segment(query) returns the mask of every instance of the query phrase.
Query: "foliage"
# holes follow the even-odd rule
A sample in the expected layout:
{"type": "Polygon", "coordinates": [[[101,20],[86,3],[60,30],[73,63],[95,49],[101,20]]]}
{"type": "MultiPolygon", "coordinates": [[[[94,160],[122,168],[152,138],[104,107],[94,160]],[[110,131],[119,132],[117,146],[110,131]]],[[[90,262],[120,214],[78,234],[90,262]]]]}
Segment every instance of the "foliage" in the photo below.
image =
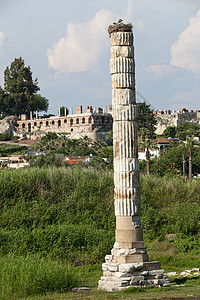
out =
{"type": "Polygon", "coordinates": [[[8,133],[1,133],[0,136],[0,141],[7,141],[11,140],[11,135],[8,133]]]}
{"type": "Polygon", "coordinates": [[[49,132],[43,137],[41,139],[34,147],[35,150],[48,151],[52,150],[58,153],[62,153],[68,156],[87,156],[92,155],[96,157],[93,161],[92,166],[105,167],[112,169],[113,165],[113,147],[107,145],[107,143],[102,140],[92,141],[89,137],[85,136],[79,139],[70,139],[68,133],[64,133],[56,134],[58,133],[49,132]],[[104,158],[106,159],[106,163],[105,161],[104,158]]]}
{"type": "MultiPolygon", "coordinates": [[[[0,299],[25,297],[29,295],[57,291],[63,292],[74,285],[76,279],[68,266],[65,266],[65,262],[71,263],[75,266],[88,265],[81,271],[75,271],[83,281],[88,283],[89,272],[93,272],[95,279],[101,277],[93,271],[92,264],[103,262],[105,255],[109,254],[114,242],[115,220],[113,198],[113,175],[112,171],[90,168],[39,168],[12,170],[4,170],[0,172],[0,252],[1,256],[0,273],[0,299]],[[62,264],[57,262],[62,260],[62,264]]],[[[195,268],[197,261],[188,260],[190,254],[200,255],[200,244],[199,240],[200,232],[200,180],[186,181],[178,176],[166,176],[160,177],[152,176],[141,176],[140,180],[141,206],[141,219],[144,229],[145,242],[152,260],[152,252],[156,242],[159,249],[157,253],[161,254],[161,245],[169,245],[162,257],[157,257],[164,265],[174,270],[177,260],[175,254],[182,253],[187,256],[184,266],[191,265],[195,268]],[[166,236],[170,234],[176,235],[174,239],[167,241],[166,236]]]]}
{"type": "Polygon", "coordinates": [[[140,136],[142,133],[142,128],[145,128],[147,131],[148,132],[147,137],[150,138],[154,138],[155,136],[155,131],[156,127],[155,126],[157,122],[153,113],[153,110],[149,107],[151,106],[145,103],[147,102],[137,103],[137,122],[140,136]]]}
{"type": "MultiPolygon", "coordinates": [[[[151,162],[151,171],[152,173],[157,175],[162,176],[168,173],[169,174],[173,175],[174,174],[182,174],[183,164],[183,156],[184,154],[185,162],[185,171],[187,175],[189,173],[189,169],[188,148],[189,147],[188,143],[182,143],[182,144],[166,148],[165,149],[162,153],[159,158],[152,159],[151,162]]],[[[192,169],[193,175],[195,175],[200,174],[200,160],[199,156],[200,152],[200,145],[195,143],[191,143],[192,157],[192,169]]]]}
{"type": "Polygon", "coordinates": [[[163,132],[163,136],[166,138],[170,138],[168,137],[174,138],[176,137],[177,129],[177,127],[175,126],[168,126],[163,132]]]}
{"type": "Polygon", "coordinates": [[[177,130],[176,137],[180,138],[182,140],[186,140],[186,137],[189,136],[194,136],[199,137],[200,135],[200,126],[198,125],[186,123],[183,124],[178,126],[177,125],[177,130]]]}
{"type": "Polygon", "coordinates": [[[0,112],[3,116],[4,118],[6,115],[10,115],[14,114],[14,110],[13,109],[14,105],[14,101],[13,98],[0,87],[0,112]]]}
{"type": "Polygon", "coordinates": [[[77,265],[90,262],[101,262],[114,243],[114,233],[115,219],[113,209],[109,209],[113,206],[113,181],[111,172],[97,171],[95,169],[83,168],[65,168],[33,169],[23,170],[7,170],[0,172],[0,199],[4,199],[1,203],[0,226],[0,251],[4,254],[11,252],[22,255],[26,253],[40,253],[44,256],[48,255],[53,258],[65,259],[72,262],[77,265]]]}
{"type": "Polygon", "coordinates": [[[60,167],[66,165],[63,159],[63,157],[57,155],[52,151],[50,151],[44,155],[38,155],[35,159],[31,159],[30,162],[30,166],[33,167],[40,167],[38,168],[47,167],[60,167]]]}
{"type": "Polygon", "coordinates": [[[68,115],[69,111],[66,107],[62,106],[61,108],[60,106],[60,116],[64,116],[68,115]]]}
{"type": "Polygon", "coordinates": [[[32,98],[31,105],[30,103],[31,107],[31,111],[39,111],[37,112],[43,111],[47,112],[49,104],[47,99],[44,97],[43,97],[39,94],[34,94],[32,98]]]}
{"type": "Polygon", "coordinates": [[[26,67],[24,61],[21,57],[19,58],[15,58],[10,67],[6,67],[4,74],[4,92],[1,88],[0,93],[0,110],[3,115],[11,115],[27,114],[31,111],[47,111],[48,107],[48,100],[40,95],[36,93],[40,90],[37,79],[33,80],[31,71],[30,66],[26,67]]]}
{"type": "Polygon", "coordinates": [[[0,146],[0,155],[3,156],[8,156],[14,154],[16,155],[21,154],[25,154],[25,151],[26,153],[28,147],[26,146],[9,146],[4,145],[0,146]]]}
{"type": "Polygon", "coordinates": [[[186,181],[180,177],[155,177],[151,176],[143,177],[142,175],[141,180],[142,204],[142,222],[144,227],[144,231],[147,241],[151,241],[156,239],[160,240],[164,240],[167,234],[176,234],[177,238],[173,242],[181,252],[193,251],[195,253],[199,253],[200,241],[199,243],[200,223],[199,221],[200,217],[200,193],[200,180],[186,181]],[[186,248],[186,242],[183,241],[187,238],[189,242],[186,248]]]}
{"type": "MultiPolygon", "coordinates": [[[[90,168],[50,168],[14,170],[5,170],[0,172],[0,196],[1,202],[0,225],[0,253],[5,254],[12,252],[21,255],[28,253],[39,253],[43,256],[47,256],[53,259],[63,259],[78,265],[103,261],[105,255],[109,253],[114,241],[115,218],[113,204],[113,179],[112,172],[90,168]]],[[[167,177],[141,176],[141,182],[140,187],[142,203],[142,212],[141,217],[147,244],[153,240],[164,240],[167,234],[177,234],[177,239],[174,243],[180,251],[193,251],[199,254],[199,241],[198,237],[200,232],[200,211],[199,207],[200,201],[200,187],[199,180],[185,181],[179,177],[167,177]],[[183,239],[191,237],[188,247],[183,246],[183,239]]]]}
{"type": "Polygon", "coordinates": [[[42,258],[38,255],[28,255],[24,257],[16,256],[12,254],[8,254],[0,259],[0,299],[10,299],[14,296],[16,300],[22,297],[26,297],[31,295],[44,294],[48,292],[65,292],[78,284],[78,279],[75,275],[72,269],[69,265],[62,265],[58,263],[46,258],[42,258]]]}

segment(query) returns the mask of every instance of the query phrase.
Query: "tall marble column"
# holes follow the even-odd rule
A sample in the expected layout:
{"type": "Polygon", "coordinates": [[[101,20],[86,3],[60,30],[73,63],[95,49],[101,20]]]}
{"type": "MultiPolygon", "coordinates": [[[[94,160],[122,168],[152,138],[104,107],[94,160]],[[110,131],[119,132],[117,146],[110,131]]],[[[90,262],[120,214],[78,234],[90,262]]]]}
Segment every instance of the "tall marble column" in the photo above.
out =
{"type": "Polygon", "coordinates": [[[147,252],[144,247],[142,226],[140,220],[140,211],[139,176],[138,149],[138,138],[136,116],[135,83],[135,69],[133,39],[132,24],[125,24],[121,23],[110,25],[108,29],[111,40],[111,48],[110,71],[112,78],[112,96],[113,118],[113,137],[114,159],[114,201],[116,221],[115,243],[110,255],[105,256],[105,262],[102,266],[103,274],[99,283],[99,289],[103,289],[108,291],[119,290],[132,286],[162,285],[168,283],[164,274],[164,270],[160,270],[160,262],[149,262],[147,252]]]}

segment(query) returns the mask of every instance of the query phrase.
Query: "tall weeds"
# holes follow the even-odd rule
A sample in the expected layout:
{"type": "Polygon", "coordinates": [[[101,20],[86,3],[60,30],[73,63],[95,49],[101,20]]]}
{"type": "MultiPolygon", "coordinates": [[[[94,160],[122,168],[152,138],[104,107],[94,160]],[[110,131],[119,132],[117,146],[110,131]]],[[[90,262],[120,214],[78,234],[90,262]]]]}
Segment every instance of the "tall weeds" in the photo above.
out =
{"type": "Polygon", "coordinates": [[[18,299],[22,297],[26,297],[31,295],[44,294],[48,292],[64,292],[70,289],[78,284],[78,280],[74,273],[72,268],[68,265],[62,265],[58,263],[52,261],[48,259],[42,258],[38,255],[27,255],[26,257],[14,256],[13,254],[9,254],[0,259],[0,299],[18,299]]]}

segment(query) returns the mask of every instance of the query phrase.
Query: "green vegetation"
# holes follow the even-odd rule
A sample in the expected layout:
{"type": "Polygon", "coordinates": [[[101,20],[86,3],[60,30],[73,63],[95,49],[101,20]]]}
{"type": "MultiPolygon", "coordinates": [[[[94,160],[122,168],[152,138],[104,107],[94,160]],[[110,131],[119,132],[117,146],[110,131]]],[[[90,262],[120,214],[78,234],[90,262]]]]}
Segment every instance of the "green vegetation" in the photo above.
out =
{"type": "Polygon", "coordinates": [[[4,90],[0,87],[0,112],[3,116],[10,115],[29,114],[30,111],[48,111],[48,100],[37,93],[40,90],[37,79],[33,80],[31,71],[30,66],[26,67],[24,61],[21,57],[19,58],[15,58],[10,67],[11,68],[7,67],[4,72],[4,90]]]}
{"type": "Polygon", "coordinates": [[[8,145],[4,145],[0,146],[0,156],[18,155],[25,154],[25,152],[27,152],[28,147],[26,146],[18,146],[16,143],[16,146],[11,145],[7,144],[8,145]]]}
{"type": "Polygon", "coordinates": [[[12,252],[22,255],[24,253],[37,253],[54,258],[64,259],[77,265],[92,262],[98,262],[102,261],[109,248],[111,248],[114,241],[114,229],[115,223],[114,212],[109,208],[113,207],[113,181],[111,173],[89,169],[72,168],[34,169],[30,169],[23,170],[18,170],[12,171],[6,170],[0,173],[0,196],[2,209],[0,217],[1,239],[1,243],[0,248],[3,255],[12,252]]]}
{"type": "MultiPolygon", "coordinates": [[[[101,275],[101,265],[106,254],[109,254],[114,242],[115,220],[113,202],[113,175],[112,171],[87,167],[70,167],[66,168],[31,168],[15,170],[4,170],[0,172],[0,261],[0,298],[24,297],[35,294],[44,294],[51,292],[63,292],[75,285],[82,286],[92,286],[94,295],[103,299],[110,297],[108,293],[96,291],[97,282],[101,275]],[[69,264],[73,264],[72,270],[69,264]]],[[[162,263],[162,267],[169,271],[181,271],[188,268],[199,267],[200,259],[200,244],[199,240],[200,228],[200,180],[186,181],[180,177],[173,177],[141,176],[141,186],[142,212],[141,217],[144,228],[145,242],[151,259],[159,259],[162,263]]],[[[137,295],[158,295],[156,289],[136,289],[121,293],[114,293],[115,297],[124,299],[132,294],[137,295]]],[[[175,287],[171,287],[170,292],[175,294],[175,287]]],[[[74,293],[69,293],[67,297],[75,297],[74,293]]],[[[167,289],[163,288],[158,290],[166,293],[167,289]]],[[[55,294],[55,299],[60,299],[59,294],[55,294]]],[[[199,279],[196,279],[195,283],[199,284],[199,279]]]]}
{"type": "MultiPolygon", "coordinates": [[[[165,174],[172,175],[183,175],[183,154],[185,161],[185,171],[186,177],[189,173],[189,158],[192,152],[192,172],[193,176],[200,174],[200,143],[195,143],[191,138],[187,138],[187,142],[177,145],[173,145],[164,149],[161,154],[159,158],[155,158],[150,160],[150,172],[155,175],[162,176],[167,175],[165,174]]],[[[140,164],[140,168],[141,172],[146,173],[146,166],[143,160],[140,164]]]]}
{"type": "Polygon", "coordinates": [[[137,121],[139,132],[139,134],[142,138],[143,141],[146,138],[144,137],[153,138],[155,137],[155,132],[156,128],[155,126],[157,122],[153,113],[153,110],[149,107],[151,106],[145,103],[147,102],[137,103],[137,121]]]}
{"type": "Polygon", "coordinates": [[[78,284],[78,280],[71,266],[58,263],[46,258],[43,258],[38,255],[28,255],[24,257],[16,256],[12,254],[9,254],[1,258],[0,269],[0,298],[2,299],[18,299],[22,297],[26,297],[31,295],[44,294],[55,291],[60,292],[65,292],[69,290],[74,286],[78,284]]]}
{"type": "Polygon", "coordinates": [[[186,122],[181,125],[175,126],[168,126],[163,132],[163,136],[166,138],[170,137],[173,138],[177,137],[178,138],[181,140],[186,140],[187,136],[192,136],[199,137],[200,135],[200,125],[190,124],[186,122]]]}
{"type": "Polygon", "coordinates": [[[12,139],[11,135],[8,133],[0,133],[0,141],[8,141],[12,139]]]}
{"type": "Polygon", "coordinates": [[[58,154],[56,155],[53,151],[49,151],[44,155],[39,155],[29,161],[30,165],[30,167],[35,167],[42,168],[47,167],[45,168],[56,167],[60,167],[65,166],[68,164],[63,160],[63,156],[58,156],[58,154]]]}

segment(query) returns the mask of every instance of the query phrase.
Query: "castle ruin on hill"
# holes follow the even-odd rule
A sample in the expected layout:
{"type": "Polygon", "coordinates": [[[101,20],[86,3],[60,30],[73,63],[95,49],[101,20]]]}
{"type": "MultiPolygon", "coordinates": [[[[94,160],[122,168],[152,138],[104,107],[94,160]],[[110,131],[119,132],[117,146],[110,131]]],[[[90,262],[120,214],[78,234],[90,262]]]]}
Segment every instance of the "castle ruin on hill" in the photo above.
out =
{"type": "Polygon", "coordinates": [[[184,108],[179,111],[163,110],[158,111],[154,111],[154,114],[157,121],[156,130],[155,134],[161,135],[164,133],[163,132],[167,127],[172,126],[176,126],[181,125],[185,123],[200,125],[200,110],[188,110],[184,108]]]}
{"type": "Polygon", "coordinates": [[[55,116],[44,118],[39,117],[27,119],[26,115],[21,115],[21,119],[17,121],[17,135],[24,135],[28,134],[28,135],[33,138],[39,133],[46,133],[50,132],[61,133],[70,133],[69,137],[72,139],[77,139],[86,136],[94,140],[100,139],[104,139],[107,132],[112,129],[113,121],[111,111],[111,106],[107,112],[107,106],[103,109],[99,107],[97,109],[90,106],[86,106],[86,111],[84,114],[82,106],[76,106],[76,112],[74,115],[71,108],[68,115],[64,116],[55,116]]]}

